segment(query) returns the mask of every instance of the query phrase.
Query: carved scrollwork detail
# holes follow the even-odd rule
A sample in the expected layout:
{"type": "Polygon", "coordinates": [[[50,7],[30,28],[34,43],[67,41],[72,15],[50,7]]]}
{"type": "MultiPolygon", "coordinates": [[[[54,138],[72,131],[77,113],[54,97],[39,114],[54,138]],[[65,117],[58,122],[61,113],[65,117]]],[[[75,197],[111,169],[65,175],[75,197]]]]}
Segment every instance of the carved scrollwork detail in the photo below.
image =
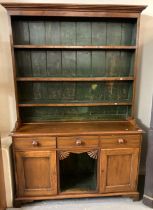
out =
{"type": "Polygon", "coordinates": [[[70,153],[71,152],[64,151],[60,151],[59,154],[59,159],[62,160],[63,160],[69,157],[70,153]]]}
{"type": "MultiPolygon", "coordinates": [[[[71,153],[70,151],[60,151],[59,154],[59,159],[62,160],[63,160],[69,157],[70,153],[71,153]]],[[[98,151],[97,150],[93,150],[91,151],[87,151],[87,155],[88,154],[90,158],[97,159],[98,157],[98,151]]],[[[72,153],[74,153],[79,154],[83,152],[81,151],[74,151],[76,152],[72,152],[72,153]]]]}
{"type": "Polygon", "coordinates": [[[94,151],[88,151],[87,153],[91,158],[96,159],[98,158],[98,151],[96,150],[92,150],[94,151]]]}

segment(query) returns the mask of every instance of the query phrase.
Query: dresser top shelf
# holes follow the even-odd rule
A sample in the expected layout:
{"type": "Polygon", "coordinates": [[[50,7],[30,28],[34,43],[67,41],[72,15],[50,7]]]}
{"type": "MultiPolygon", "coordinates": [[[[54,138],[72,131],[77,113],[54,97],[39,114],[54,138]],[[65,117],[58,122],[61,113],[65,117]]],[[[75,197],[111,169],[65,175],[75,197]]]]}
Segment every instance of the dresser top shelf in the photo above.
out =
{"type": "Polygon", "coordinates": [[[65,136],[78,135],[90,135],[119,134],[135,134],[142,133],[142,130],[140,129],[130,121],[110,121],[112,122],[104,121],[94,121],[90,122],[59,122],[39,123],[26,123],[21,126],[13,132],[13,136],[19,137],[24,136],[33,136],[31,135],[38,136],[62,136],[67,135],[65,136]]]}

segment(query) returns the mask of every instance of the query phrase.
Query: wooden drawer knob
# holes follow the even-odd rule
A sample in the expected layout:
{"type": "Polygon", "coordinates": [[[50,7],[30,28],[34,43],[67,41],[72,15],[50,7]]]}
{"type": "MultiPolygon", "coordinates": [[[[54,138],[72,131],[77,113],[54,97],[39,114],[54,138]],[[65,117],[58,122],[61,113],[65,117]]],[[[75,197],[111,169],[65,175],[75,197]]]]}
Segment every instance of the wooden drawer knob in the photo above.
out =
{"type": "Polygon", "coordinates": [[[82,140],[80,138],[76,138],[76,145],[78,146],[82,145],[82,140]]]}
{"type": "Polygon", "coordinates": [[[118,141],[119,144],[125,144],[127,141],[125,139],[121,138],[119,138],[118,141]]]}
{"type": "Polygon", "coordinates": [[[32,146],[38,146],[39,144],[39,142],[35,140],[32,141],[32,146]]]}

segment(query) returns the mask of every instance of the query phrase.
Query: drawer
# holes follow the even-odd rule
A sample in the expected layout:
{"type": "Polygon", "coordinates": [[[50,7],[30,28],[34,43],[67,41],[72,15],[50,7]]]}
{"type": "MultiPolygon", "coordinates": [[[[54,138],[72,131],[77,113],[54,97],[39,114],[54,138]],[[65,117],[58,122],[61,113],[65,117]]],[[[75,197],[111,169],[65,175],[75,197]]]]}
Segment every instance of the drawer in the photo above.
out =
{"type": "Polygon", "coordinates": [[[83,147],[98,147],[99,143],[99,137],[97,136],[76,136],[72,137],[58,137],[57,142],[57,147],[59,148],[74,147],[78,148],[83,147]]]}
{"type": "Polygon", "coordinates": [[[31,150],[36,149],[43,149],[56,148],[56,137],[28,137],[26,138],[14,138],[13,140],[13,144],[16,150],[31,149],[31,150]]]}
{"type": "Polygon", "coordinates": [[[131,147],[140,147],[141,141],[141,136],[139,135],[115,135],[113,136],[101,136],[100,139],[100,146],[103,148],[114,148],[131,147]]]}

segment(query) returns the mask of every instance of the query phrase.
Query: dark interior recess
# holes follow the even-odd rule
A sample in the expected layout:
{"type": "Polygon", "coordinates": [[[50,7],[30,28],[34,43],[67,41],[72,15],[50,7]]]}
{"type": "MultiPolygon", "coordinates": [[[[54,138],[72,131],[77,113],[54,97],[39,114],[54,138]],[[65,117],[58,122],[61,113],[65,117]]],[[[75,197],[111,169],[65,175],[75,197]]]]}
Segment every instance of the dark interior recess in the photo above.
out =
{"type": "Polygon", "coordinates": [[[61,192],[72,190],[70,191],[96,191],[97,187],[97,159],[90,158],[88,154],[84,152],[85,153],[78,154],[70,153],[69,157],[65,158],[67,159],[61,160],[59,161],[60,175],[60,188],[61,192]]]}

